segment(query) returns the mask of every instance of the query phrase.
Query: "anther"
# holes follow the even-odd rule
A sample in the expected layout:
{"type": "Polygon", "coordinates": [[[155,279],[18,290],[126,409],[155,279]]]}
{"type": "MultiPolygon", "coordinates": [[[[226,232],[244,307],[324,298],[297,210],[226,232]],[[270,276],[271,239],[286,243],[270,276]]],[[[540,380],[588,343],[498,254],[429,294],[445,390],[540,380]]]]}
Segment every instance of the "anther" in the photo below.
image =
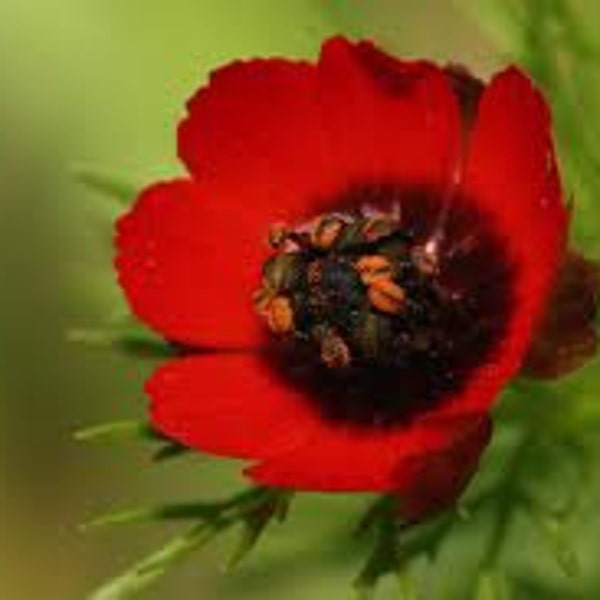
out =
{"type": "Polygon", "coordinates": [[[339,217],[329,216],[320,219],[311,234],[311,241],[313,246],[321,250],[329,250],[334,245],[346,225],[339,217]]]}
{"type": "Polygon", "coordinates": [[[359,274],[364,285],[369,285],[374,278],[384,276],[391,277],[392,273],[392,265],[388,258],[381,255],[364,255],[356,262],[355,267],[359,274]]]}
{"type": "Polygon", "coordinates": [[[285,224],[281,223],[275,223],[269,227],[268,237],[269,245],[274,249],[280,249],[287,240],[289,235],[289,231],[285,224]]]}
{"type": "Polygon", "coordinates": [[[364,240],[371,243],[385,237],[391,236],[397,229],[397,224],[390,218],[380,216],[378,217],[372,217],[367,219],[362,228],[362,233],[364,240]]]}
{"type": "Polygon", "coordinates": [[[275,296],[268,304],[265,311],[268,325],[272,332],[278,335],[284,335],[292,333],[294,329],[294,314],[290,300],[284,296],[275,296]]]}
{"type": "Polygon", "coordinates": [[[330,330],[323,336],[321,343],[321,360],[326,366],[333,369],[345,368],[349,366],[351,361],[351,354],[348,346],[341,336],[330,330]]]}
{"type": "Polygon", "coordinates": [[[286,290],[289,286],[294,275],[296,265],[298,258],[296,254],[292,253],[283,253],[276,255],[265,263],[263,270],[263,274],[265,282],[263,285],[270,287],[277,293],[286,290]]]}
{"type": "Polygon", "coordinates": [[[270,303],[273,299],[275,294],[274,291],[266,281],[263,281],[262,286],[253,293],[252,300],[256,311],[260,314],[267,314],[267,310],[270,303]]]}
{"type": "Polygon", "coordinates": [[[367,292],[369,300],[374,307],[381,312],[393,315],[399,314],[403,311],[406,301],[406,294],[405,290],[388,277],[377,277],[372,280],[367,292]]]}

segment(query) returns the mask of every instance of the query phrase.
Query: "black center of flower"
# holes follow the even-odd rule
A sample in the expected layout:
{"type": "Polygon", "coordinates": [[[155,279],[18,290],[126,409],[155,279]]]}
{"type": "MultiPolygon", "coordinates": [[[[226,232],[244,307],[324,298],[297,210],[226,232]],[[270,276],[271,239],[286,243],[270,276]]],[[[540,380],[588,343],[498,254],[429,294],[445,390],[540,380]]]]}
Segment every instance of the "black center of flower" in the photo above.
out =
{"type": "Polygon", "coordinates": [[[473,371],[492,357],[505,331],[512,303],[513,269],[490,219],[470,199],[456,196],[450,199],[431,189],[406,189],[394,184],[358,187],[336,199],[333,205],[344,212],[327,212],[309,224],[293,229],[274,225],[270,237],[275,254],[265,265],[263,285],[254,297],[257,309],[265,318],[273,334],[269,360],[279,374],[296,387],[304,388],[325,419],[361,425],[393,426],[413,411],[435,404],[466,386],[473,371]]]}

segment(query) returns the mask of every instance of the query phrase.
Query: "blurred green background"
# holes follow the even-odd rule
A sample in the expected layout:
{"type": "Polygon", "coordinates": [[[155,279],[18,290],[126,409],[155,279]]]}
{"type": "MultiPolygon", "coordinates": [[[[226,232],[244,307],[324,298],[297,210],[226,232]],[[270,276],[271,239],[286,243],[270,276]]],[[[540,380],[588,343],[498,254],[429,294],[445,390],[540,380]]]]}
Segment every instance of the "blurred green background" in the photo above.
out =
{"type": "MultiPolygon", "coordinates": [[[[514,56],[529,66],[543,83],[556,84],[543,60],[547,49],[539,31],[554,35],[556,23],[546,26],[540,2],[511,3],[429,0],[0,0],[0,377],[0,598],[12,600],[66,600],[82,598],[95,586],[153,548],[170,532],[164,525],[116,529],[83,536],[75,526],[108,509],[168,500],[216,496],[241,487],[238,465],[201,457],[183,458],[155,468],[149,461],[147,449],[134,442],[112,447],[74,443],[72,432],[89,423],[143,417],[142,381],[153,364],[66,341],[67,330],[96,326],[125,309],[111,272],[111,223],[118,210],[110,201],[76,183],[71,171],[75,166],[90,165],[111,171],[137,184],[181,172],[175,158],[175,130],[185,99],[201,84],[211,68],[237,57],[278,55],[315,57],[322,37],[338,32],[370,37],[396,53],[464,63],[485,76],[514,56]],[[519,12],[526,4],[533,11],[523,17],[519,12]]],[[[349,582],[359,569],[362,553],[349,543],[334,545],[335,533],[346,528],[361,498],[302,499],[289,522],[276,531],[236,576],[221,576],[223,544],[212,545],[144,596],[157,599],[335,599],[350,597],[349,582]]],[[[582,201],[576,229],[581,243],[598,256],[598,171],[593,160],[580,157],[587,139],[577,133],[577,121],[591,134],[597,126],[595,59],[587,56],[569,76],[583,103],[555,95],[570,180],[582,201]]],[[[445,569],[446,585],[431,589],[427,598],[442,600],[469,577],[468,556],[478,552],[468,539],[461,541],[464,557],[445,569]]],[[[561,579],[557,592],[532,592],[531,598],[599,598],[600,590],[589,577],[573,591],[561,579]]],[[[600,22],[600,3],[591,1],[574,6],[591,33],[600,22]]],[[[596,385],[594,364],[581,381],[596,385]]],[[[591,537],[600,532],[599,523],[586,522],[591,537]]],[[[395,598],[393,588],[383,587],[381,598],[395,598]]],[[[600,565],[588,560],[588,571],[600,565]]],[[[548,0],[546,6],[564,4],[548,0]]]]}

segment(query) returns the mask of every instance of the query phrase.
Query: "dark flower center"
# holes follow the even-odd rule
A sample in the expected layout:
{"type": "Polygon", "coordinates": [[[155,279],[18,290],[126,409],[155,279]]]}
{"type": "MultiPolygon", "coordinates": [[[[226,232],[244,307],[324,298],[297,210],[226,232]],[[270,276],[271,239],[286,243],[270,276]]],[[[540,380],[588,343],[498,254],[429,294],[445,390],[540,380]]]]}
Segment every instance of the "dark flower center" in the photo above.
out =
{"type": "Polygon", "coordinates": [[[324,418],[362,425],[392,426],[414,411],[434,404],[467,385],[473,371],[492,356],[506,329],[512,302],[513,269],[490,219],[470,199],[423,189],[407,189],[393,184],[357,187],[335,200],[334,206],[343,208],[343,212],[326,212],[309,224],[293,229],[278,224],[269,232],[274,255],[265,265],[263,283],[255,298],[256,309],[265,317],[274,336],[269,359],[279,374],[295,385],[306,389],[324,418]]]}

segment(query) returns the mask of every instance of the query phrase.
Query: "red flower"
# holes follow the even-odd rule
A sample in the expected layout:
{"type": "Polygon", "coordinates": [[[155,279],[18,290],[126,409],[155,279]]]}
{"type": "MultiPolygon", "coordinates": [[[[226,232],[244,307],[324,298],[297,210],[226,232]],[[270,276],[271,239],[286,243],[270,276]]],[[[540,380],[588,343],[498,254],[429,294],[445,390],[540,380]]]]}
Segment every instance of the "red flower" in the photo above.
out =
{"type": "Polygon", "coordinates": [[[218,70],[188,104],[188,115],[179,128],[179,154],[191,174],[185,179],[156,184],[143,191],[133,210],[118,222],[118,277],[136,315],[165,337],[191,351],[159,369],[147,384],[153,424],[164,434],[199,450],[256,461],[245,473],[260,484],[308,490],[397,492],[403,497],[404,515],[415,519],[453,500],[465,484],[490,436],[489,410],[502,387],[518,372],[544,310],[564,251],[568,220],[554,158],[548,107],[525,74],[514,68],[499,73],[483,91],[458,70],[444,70],[426,62],[404,62],[386,54],[368,42],[352,43],[338,37],[325,43],[317,65],[278,59],[237,62],[218,70]]]}

